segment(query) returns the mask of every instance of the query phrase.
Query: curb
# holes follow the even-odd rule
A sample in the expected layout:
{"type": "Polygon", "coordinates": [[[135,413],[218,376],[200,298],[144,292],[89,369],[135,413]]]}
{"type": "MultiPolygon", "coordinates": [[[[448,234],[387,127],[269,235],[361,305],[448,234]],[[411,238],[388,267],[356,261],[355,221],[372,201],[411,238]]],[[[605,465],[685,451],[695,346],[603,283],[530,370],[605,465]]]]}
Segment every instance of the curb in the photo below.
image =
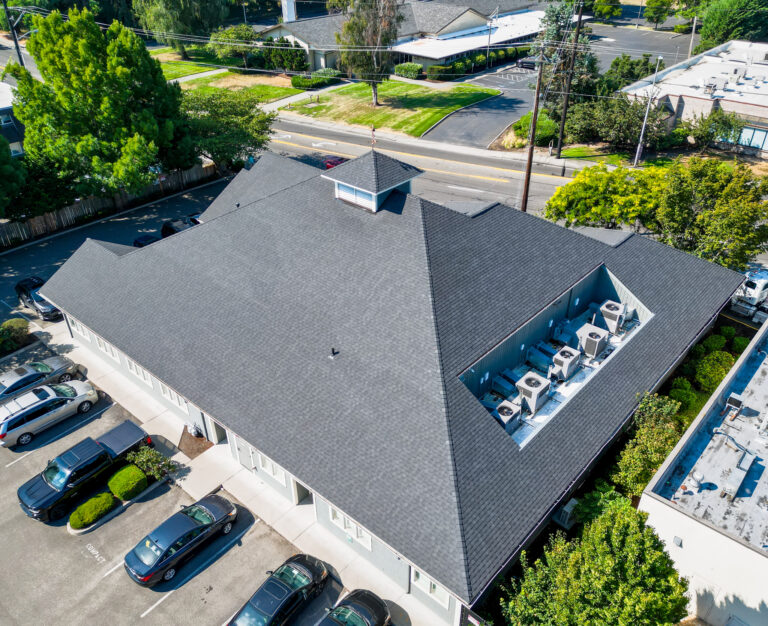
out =
{"type": "Polygon", "coordinates": [[[439,120],[420,135],[419,134],[419,138],[424,137],[436,127],[459,111],[479,104],[487,101],[493,98],[496,98],[502,95],[503,92],[500,91],[500,93],[488,95],[487,97],[470,104],[461,107],[451,112],[439,120]]]}
{"type": "Polygon", "coordinates": [[[168,482],[168,476],[155,482],[131,500],[124,502],[117,506],[104,516],[86,528],[80,529],[72,529],[68,520],[66,528],[69,535],[78,536],[86,534],[96,529],[112,519],[129,507],[139,499],[150,493],[160,485],[168,482]]]}

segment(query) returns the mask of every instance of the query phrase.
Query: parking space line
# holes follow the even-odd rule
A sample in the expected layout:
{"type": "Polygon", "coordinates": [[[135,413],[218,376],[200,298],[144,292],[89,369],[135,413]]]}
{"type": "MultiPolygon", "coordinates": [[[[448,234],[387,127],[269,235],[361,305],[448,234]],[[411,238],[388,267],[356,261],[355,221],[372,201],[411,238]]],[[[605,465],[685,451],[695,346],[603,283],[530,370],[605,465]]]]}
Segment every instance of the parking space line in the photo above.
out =
{"type": "Polygon", "coordinates": [[[7,468],[20,461],[34,452],[34,450],[33,450],[24,454],[18,458],[13,461],[5,465],[6,469],[7,468]]]}
{"type": "Polygon", "coordinates": [[[102,578],[105,578],[110,574],[115,571],[123,565],[123,560],[119,562],[102,576],[102,578]]]}
{"type": "Polygon", "coordinates": [[[167,593],[163,596],[143,613],[140,616],[140,618],[144,618],[147,615],[158,606],[172,594],[177,590],[174,589],[167,593]]]}

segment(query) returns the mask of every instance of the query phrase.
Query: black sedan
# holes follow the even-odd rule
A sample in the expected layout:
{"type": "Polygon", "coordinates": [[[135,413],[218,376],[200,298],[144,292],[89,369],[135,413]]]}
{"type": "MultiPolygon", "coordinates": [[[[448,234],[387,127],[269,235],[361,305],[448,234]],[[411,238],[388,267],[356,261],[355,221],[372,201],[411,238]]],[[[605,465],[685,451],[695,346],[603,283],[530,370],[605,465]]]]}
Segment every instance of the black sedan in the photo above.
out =
{"type": "Polygon", "coordinates": [[[134,581],[143,586],[152,586],[162,581],[169,581],[174,578],[179,567],[218,533],[227,534],[231,531],[237,515],[237,507],[226,499],[213,493],[176,513],[150,533],[125,557],[124,565],[127,572],[134,581]]]}
{"type": "Polygon", "coordinates": [[[231,620],[228,626],[279,626],[287,623],[323,591],[328,579],[328,570],[322,562],[314,557],[304,554],[299,554],[290,558],[273,572],[267,571],[268,577],[258,590],[231,620]]]}
{"type": "Polygon", "coordinates": [[[199,218],[200,214],[194,214],[187,216],[182,216],[181,218],[169,220],[163,223],[161,230],[161,237],[165,238],[172,235],[202,223],[199,218]]]}
{"type": "Polygon", "coordinates": [[[390,612],[385,602],[375,594],[367,590],[358,589],[353,591],[341,600],[317,626],[389,626],[391,622],[390,612]]]}
{"type": "Polygon", "coordinates": [[[48,301],[39,293],[39,289],[43,286],[45,281],[36,276],[23,279],[15,285],[15,289],[20,305],[28,308],[32,310],[43,320],[54,320],[61,317],[61,311],[48,301]]]}

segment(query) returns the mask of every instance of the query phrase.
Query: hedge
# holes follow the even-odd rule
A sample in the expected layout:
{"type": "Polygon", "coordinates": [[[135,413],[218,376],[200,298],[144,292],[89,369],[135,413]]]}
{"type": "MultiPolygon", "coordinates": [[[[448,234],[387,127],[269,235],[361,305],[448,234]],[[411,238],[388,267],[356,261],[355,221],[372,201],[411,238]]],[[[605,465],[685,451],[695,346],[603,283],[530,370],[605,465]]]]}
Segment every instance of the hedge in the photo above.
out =
{"type": "Polygon", "coordinates": [[[714,352],[723,350],[727,342],[725,337],[721,335],[713,334],[705,339],[702,344],[708,354],[714,352]]]}
{"type": "Polygon", "coordinates": [[[467,73],[468,65],[465,60],[460,59],[455,61],[451,64],[452,71],[456,78],[464,75],[467,73]]]}
{"type": "Polygon", "coordinates": [[[736,331],[735,327],[731,326],[721,326],[718,331],[720,335],[726,338],[725,339],[729,341],[733,339],[736,335],[736,331]]]}
{"type": "Polygon", "coordinates": [[[692,359],[697,360],[703,358],[707,353],[707,349],[700,343],[693,346],[690,351],[690,355],[692,359]]]}
{"type": "Polygon", "coordinates": [[[339,78],[342,74],[342,72],[334,68],[326,67],[314,71],[310,74],[313,78],[324,77],[335,78],[339,78]]]}
{"type": "Polygon", "coordinates": [[[411,79],[418,79],[422,75],[423,65],[416,63],[408,62],[410,63],[402,63],[395,66],[394,71],[395,75],[411,79]]]}
{"type": "Polygon", "coordinates": [[[714,391],[733,365],[735,361],[733,356],[727,352],[719,351],[715,351],[703,358],[698,365],[695,377],[696,382],[703,391],[710,392],[714,391]]]}
{"type": "Polygon", "coordinates": [[[738,336],[733,338],[732,343],[732,349],[734,353],[741,354],[745,350],[751,340],[748,337],[738,336]]]}
{"type": "Polygon", "coordinates": [[[326,76],[313,76],[295,75],[291,77],[291,84],[293,88],[306,90],[311,89],[320,89],[340,82],[340,79],[336,77],[326,76]]]}
{"type": "Polygon", "coordinates": [[[108,487],[115,497],[123,501],[132,499],[144,490],[147,486],[147,476],[140,468],[132,464],[124,467],[116,472],[108,481],[108,487]]]}
{"type": "Polygon", "coordinates": [[[697,397],[695,392],[689,389],[679,388],[672,388],[668,394],[670,398],[679,402],[681,406],[681,410],[686,410],[696,401],[697,397]]]}
{"type": "Polygon", "coordinates": [[[687,378],[683,377],[677,377],[672,381],[671,388],[672,390],[678,389],[686,391],[692,391],[692,384],[687,378]]]}
{"type": "Polygon", "coordinates": [[[115,507],[117,501],[111,493],[107,492],[103,492],[93,497],[82,504],[75,509],[70,516],[69,521],[70,527],[74,529],[80,529],[91,525],[108,513],[115,507]]]}

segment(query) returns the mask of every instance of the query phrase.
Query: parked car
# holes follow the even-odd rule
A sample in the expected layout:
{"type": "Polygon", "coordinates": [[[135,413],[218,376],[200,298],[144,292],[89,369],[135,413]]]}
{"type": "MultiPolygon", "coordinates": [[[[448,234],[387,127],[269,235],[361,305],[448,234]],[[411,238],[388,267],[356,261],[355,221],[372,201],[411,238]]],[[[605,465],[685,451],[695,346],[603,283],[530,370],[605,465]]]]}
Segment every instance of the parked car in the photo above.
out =
{"type": "Polygon", "coordinates": [[[136,238],[133,242],[133,246],[139,248],[145,247],[151,244],[161,240],[161,238],[154,235],[148,234],[144,234],[136,238]]]}
{"type": "Polygon", "coordinates": [[[350,159],[346,158],[337,156],[331,156],[324,158],[323,163],[325,170],[331,169],[348,161],[350,159]]]}
{"type": "Polygon", "coordinates": [[[164,222],[161,228],[161,237],[164,238],[172,235],[202,223],[199,219],[200,214],[197,213],[164,222]]]}
{"type": "Polygon", "coordinates": [[[43,286],[45,281],[35,275],[20,281],[15,285],[15,290],[18,298],[19,304],[32,310],[43,320],[52,320],[59,319],[62,315],[60,310],[47,300],[39,293],[39,289],[43,286]]]}
{"type": "Polygon", "coordinates": [[[219,533],[226,535],[231,531],[237,515],[237,507],[226,499],[216,494],[209,494],[197,502],[183,509],[169,518],[140,541],[133,550],[126,555],[123,565],[131,579],[143,586],[152,586],[162,581],[169,581],[174,578],[180,566],[219,533]]]}
{"type": "Polygon", "coordinates": [[[102,486],[113,472],[125,464],[126,455],[144,445],[152,446],[151,437],[139,426],[130,421],[126,420],[97,439],[87,438],[81,441],[52,460],[43,471],[22,485],[17,491],[21,508],[28,516],[41,521],[52,521],[61,518],[72,508],[72,504],[82,495],[102,486]]]}
{"type": "Polygon", "coordinates": [[[323,562],[310,555],[298,554],[290,558],[274,571],[267,571],[268,577],[256,592],[229,622],[229,626],[250,626],[254,624],[261,626],[277,626],[286,624],[315,598],[321,594],[328,580],[328,571],[323,562]]]}
{"type": "Polygon", "coordinates": [[[385,602],[371,591],[360,589],[353,591],[346,596],[333,608],[317,626],[388,626],[392,623],[389,609],[385,602]]]}
{"type": "Polygon", "coordinates": [[[37,387],[28,392],[0,404],[0,446],[27,445],[35,436],[59,422],[78,413],[82,414],[87,413],[98,400],[98,393],[90,383],[74,380],[66,383],[37,387]]]}
{"type": "Polygon", "coordinates": [[[517,67],[527,69],[533,70],[537,69],[536,59],[527,58],[517,60],[516,65],[517,67]]]}
{"type": "Polygon", "coordinates": [[[66,357],[56,356],[42,360],[30,362],[18,367],[0,374],[0,403],[17,396],[33,387],[54,382],[62,383],[71,380],[77,373],[79,366],[66,357]]]}

